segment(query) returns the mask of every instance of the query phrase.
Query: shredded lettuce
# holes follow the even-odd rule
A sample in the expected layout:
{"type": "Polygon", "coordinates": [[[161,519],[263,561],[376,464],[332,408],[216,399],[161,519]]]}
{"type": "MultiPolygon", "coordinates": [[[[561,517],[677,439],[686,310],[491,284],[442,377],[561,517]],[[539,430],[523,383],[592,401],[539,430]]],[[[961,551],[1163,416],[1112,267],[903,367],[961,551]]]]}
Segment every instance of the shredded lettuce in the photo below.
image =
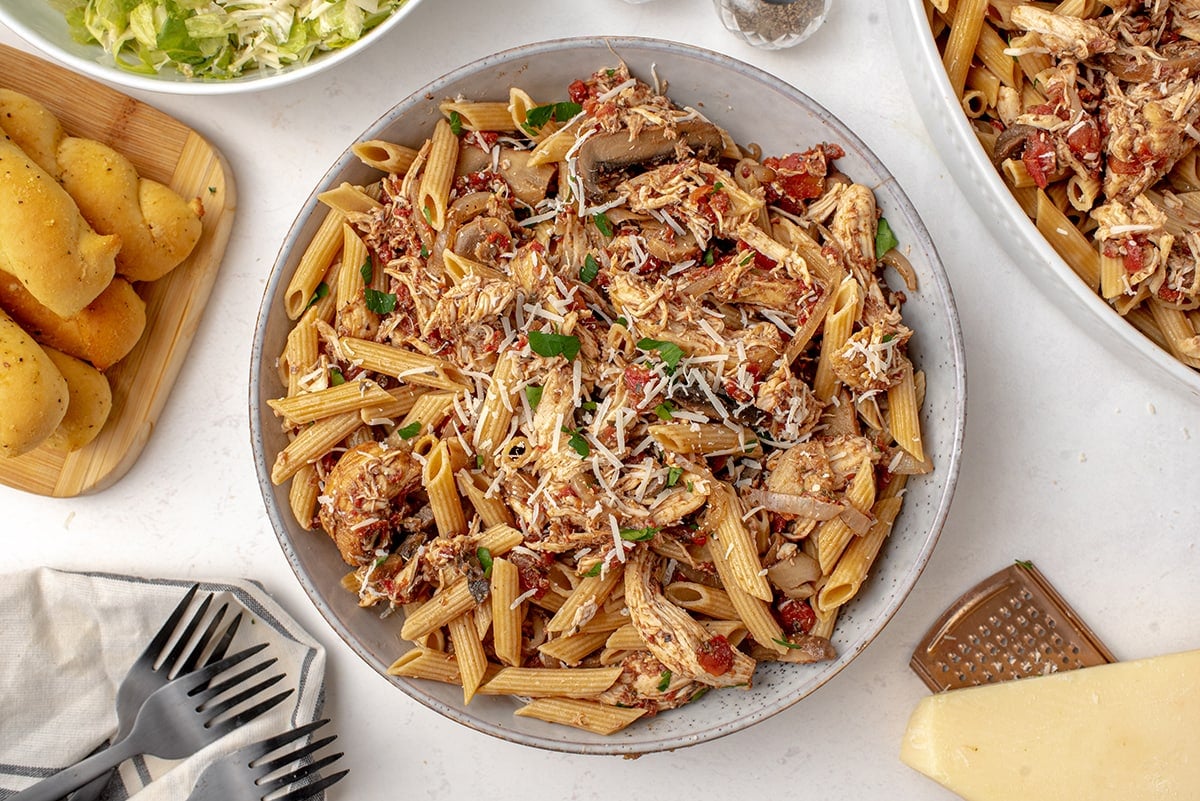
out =
{"type": "Polygon", "coordinates": [[[291,64],[307,62],[317,53],[339,49],[356,41],[404,4],[405,0],[70,0],[61,3],[74,38],[81,43],[100,45],[122,69],[147,75],[171,68],[186,76],[207,80],[229,79],[258,70],[274,71],[291,64]]]}

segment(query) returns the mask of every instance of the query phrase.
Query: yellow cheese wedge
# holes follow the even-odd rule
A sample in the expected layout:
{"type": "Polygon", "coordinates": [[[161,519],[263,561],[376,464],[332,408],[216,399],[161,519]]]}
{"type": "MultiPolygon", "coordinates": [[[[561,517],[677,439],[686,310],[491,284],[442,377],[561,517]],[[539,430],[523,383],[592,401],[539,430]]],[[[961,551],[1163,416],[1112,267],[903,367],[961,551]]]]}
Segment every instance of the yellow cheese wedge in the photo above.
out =
{"type": "Polygon", "coordinates": [[[1200,798],[1200,654],[1200,650],[945,692],[924,699],[911,716],[901,749],[901,760],[969,801],[1062,801],[1070,798],[1091,801],[1182,801],[1200,798]]]}

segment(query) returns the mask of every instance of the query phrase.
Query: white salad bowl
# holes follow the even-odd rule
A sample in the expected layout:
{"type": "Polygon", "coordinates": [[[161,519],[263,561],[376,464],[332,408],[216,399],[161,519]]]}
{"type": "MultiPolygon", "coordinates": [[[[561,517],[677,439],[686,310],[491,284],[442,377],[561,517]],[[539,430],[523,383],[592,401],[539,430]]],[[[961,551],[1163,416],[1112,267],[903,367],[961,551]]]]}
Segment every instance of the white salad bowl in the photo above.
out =
{"type": "Polygon", "coordinates": [[[422,0],[407,0],[385,19],[353,42],[337,49],[317,52],[307,61],[289,64],[278,69],[252,69],[237,77],[228,79],[202,79],[189,77],[172,68],[165,68],[154,74],[137,73],[118,66],[112,57],[98,44],[85,44],[75,40],[61,7],[66,4],[47,0],[3,0],[0,4],[0,21],[52,59],[74,70],[107,83],[134,89],[185,95],[219,95],[261,90],[291,84],[349,59],[383,37],[402,22],[422,0]]]}
{"type": "MultiPolygon", "coordinates": [[[[400,691],[469,728],[525,745],[576,753],[632,755],[687,746],[739,731],[789,707],[831,680],[870,644],[896,612],[926,565],[947,516],[956,482],[965,422],[966,394],[962,339],[950,286],[924,225],[894,178],[855,134],[801,91],[760,70],[722,55],[666,41],[634,38],[556,40],[524,46],[486,57],[431,82],[399,103],[359,137],[406,143],[421,142],[434,127],[440,99],[460,95],[472,99],[506,98],[513,83],[546,102],[566,98],[568,83],[623,59],[633,74],[652,81],[652,73],[669,82],[671,97],[679,104],[707,109],[714,122],[727,127],[738,142],[759,142],[767,154],[797,151],[822,142],[836,143],[846,151],[837,166],[856,180],[874,188],[878,202],[915,269],[921,287],[904,304],[905,323],[915,330],[909,353],[927,376],[922,438],[936,471],[909,481],[902,512],[865,587],[840,615],[833,641],[839,655],[832,661],[806,666],[778,663],[760,663],[751,688],[716,691],[679,709],[663,712],[606,737],[512,715],[519,703],[510,697],[478,696],[465,706],[461,687],[387,677],[400,691]],[[752,127],[763,116],[757,111],[770,108],[772,125],[752,127]]],[[[363,609],[340,582],[348,568],[324,533],[303,530],[292,518],[286,486],[274,486],[270,479],[272,462],[287,440],[266,400],[283,395],[276,364],[292,324],[282,305],[290,275],[323,216],[316,194],[343,181],[367,183],[377,177],[352,154],[348,148],[327,173],[301,210],[280,251],[266,289],[253,344],[249,404],[256,467],[265,504],[283,550],[312,601],[347,645],[381,674],[410,645],[399,640],[400,614],[382,618],[378,610],[363,609]]]]}
{"type": "Polygon", "coordinates": [[[996,239],[1041,292],[1054,299],[1073,322],[1117,356],[1135,365],[1151,380],[1166,379],[1194,395],[1200,396],[1200,372],[1180,362],[1125,320],[1081,280],[1041,234],[1008,189],[972,129],[958,97],[952,92],[938,47],[931,34],[923,0],[888,0],[889,21],[898,54],[904,65],[903,72],[930,137],[962,192],[996,239]]]}

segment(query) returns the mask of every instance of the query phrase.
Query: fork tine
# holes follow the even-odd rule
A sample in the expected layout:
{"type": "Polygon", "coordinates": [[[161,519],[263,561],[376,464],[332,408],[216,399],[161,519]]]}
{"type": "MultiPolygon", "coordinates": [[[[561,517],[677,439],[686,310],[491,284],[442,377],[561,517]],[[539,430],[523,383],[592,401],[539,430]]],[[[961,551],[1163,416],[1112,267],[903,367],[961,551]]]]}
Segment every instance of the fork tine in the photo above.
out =
{"type": "Polygon", "coordinates": [[[225,734],[248,723],[276,706],[293,693],[293,689],[288,689],[268,698],[261,702],[238,713],[222,722],[210,725],[210,729],[220,736],[225,734]]]}
{"type": "Polygon", "coordinates": [[[205,597],[200,606],[189,620],[183,631],[176,640],[170,652],[160,664],[162,669],[171,677],[183,674],[179,671],[174,668],[180,661],[185,649],[199,625],[211,605],[213,597],[211,593],[205,597]]]}
{"type": "Polygon", "coordinates": [[[317,751],[336,740],[336,735],[332,735],[306,745],[298,749],[281,755],[269,761],[250,764],[259,771],[260,775],[268,775],[286,765],[297,761],[317,751]]]}
{"type": "Polygon", "coordinates": [[[342,770],[319,780],[272,799],[272,801],[298,801],[309,798],[334,784],[348,774],[349,770],[342,770]]]}
{"type": "Polygon", "coordinates": [[[267,794],[283,788],[316,774],[324,767],[335,762],[343,756],[344,752],[339,752],[300,766],[295,770],[280,777],[259,783],[259,787],[267,794]]]}
{"type": "Polygon", "coordinates": [[[188,694],[192,696],[208,685],[211,680],[221,673],[253,656],[268,647],[268,643],[258,643],[209,664],[177,679],[184,686],[188,687],[188,694]]]}
{"type": "Polygon", "coordinates": [[[222,636],[212,650],[205,664],[210,664],[224,658],[243,619],[243,612],[238,612],[232,620],[222,636]]]}
{"type": "MultiPolygon", "coordinates": [[[[176,673],[180,675],[191,672],[199,665],[201,657],[213,638],[228,609],[227,602],[219,608],[188,654],[176,668],[176,673]]],[[[181,643],[187,641],[181,639],[181,643]]]]}
{"type": "Polygon", "coordinates": [[[187,609],[190,605],[199,588],[199,584],[193,584],[163,624],[138,658],[139,663],[144,660],[152,665],[158,660],[187,609]]]}
{"type": "Polygon", "coordinates": [[[215,696],[211,696],[206,702],[200,704],[198,709],[206,713],[208,721],[214,720],[220,715],[232,709],[243,702],[249,700],[280,681],[286,676],[281,673],[263,680],[257,684],[218,701],[215,696]]]}
{"type": "Polygon", "coordinates": [[[235,675],[223,679],[218,683],[199,688],[191,694],[202,700],[211,700],[231,689],[240,685],[253,676],[263,671],[278,660],[271,658],[250,667],[235,675]]]}
{"type": "Polygon", "coordinates": [[[257,766],[259,761],[274,751],[299,739],[320,728],[329,722],[329,718],[317,720],[243,748],[241,753],[249,759],[250,766],[257,766]]]}

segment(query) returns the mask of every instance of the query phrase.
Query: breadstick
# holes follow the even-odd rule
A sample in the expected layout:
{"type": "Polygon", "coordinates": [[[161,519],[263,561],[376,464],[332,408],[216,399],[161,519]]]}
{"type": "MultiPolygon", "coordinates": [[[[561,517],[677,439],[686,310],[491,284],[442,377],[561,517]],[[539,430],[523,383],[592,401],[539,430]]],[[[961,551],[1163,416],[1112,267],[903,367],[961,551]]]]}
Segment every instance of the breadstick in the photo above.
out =
{"type": "Polygon", "coordinates": [[[14,457],[33,449],[53,434],[65,416],[68,404],[68,385],[61,372],[43,349],[8,316],[0,311],[0,407],[5,411],[0,417],[0,457],[14,457]]]}
{"type": "Polygon", "coordinates": [[[137,342],[146,326],[145,303],[129,282],[122,278],[115,278],[95,300],[78,313],[66,318],[61,317],[36,300],[18,280],[0,271],[0,307],[40,343],[89,362],[99,370],[105,370],[127,355],[137,342]]]}
{"type": "Polygon", "coordinates": [[[68,395],[68,402],[65,415],[58,426],[43,444],[56,449],[72,451],[77,450],[88,444],[98,435],[109,415],[112,405],[112,393],[110,385],[104,375],[87,363],[52,348],[42,348],[66,380],[68,395]]]}
{"type": "Polygon", "coordinates": [[[84,217],[99,231],[118,234],[123,242],[116,258],[117,272],[133,281],[151,281],[159,279],[180,264],[194,248],[201,234],[201,222],[197,210],[167,186],[139,176],[129,160],[108,146],[95,140],[67,137],[59,143],[57,155],[62,185],[75,201],[84,217]]]}
{"type": "Polygon", "coordinates": [[[97,234],[83,217],[69,195],[55,179],[30,159],[20,147],[5,136],[0,139],[0,269],[15,276],[36,299],[61,317],[69,317],[91,303],[110,283],[115,273],[115,255],[122,242],[118,236],[97,234]]]}
{"type": "Polygon", "coordinates": [[[181,263],[194,248],[201,233],[199,201],[189,202],[165,185],[139,176],[134,166],[125,157],[101,142],[67,136],[56,116],[38,101],[13,91],[0,89],[0,128],[39,166],[60,181],[96,232],[121,236],[121,248],[116,258],[116,271],[133,281],[156,280],[181,263]]]}

